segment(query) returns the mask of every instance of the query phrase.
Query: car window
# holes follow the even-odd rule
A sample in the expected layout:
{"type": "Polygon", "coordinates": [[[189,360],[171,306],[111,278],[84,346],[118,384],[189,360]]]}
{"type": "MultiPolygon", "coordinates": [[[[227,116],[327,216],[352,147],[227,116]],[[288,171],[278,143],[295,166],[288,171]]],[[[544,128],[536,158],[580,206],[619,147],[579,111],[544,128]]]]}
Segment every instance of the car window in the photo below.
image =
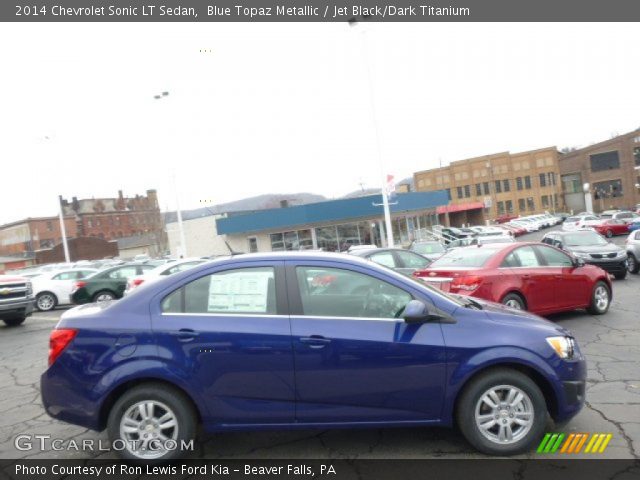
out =
{"type": "Polygon", "coordinates": [[[533,248],[529,246],[525,246],[516,249],[509,254],[505,259],[502,264],[503,267],[535,267],[540,265],[539,261],[533,248]]]}
{"type": "Polygon", "coordinates": [[[640,240],[640,230],[639,230],[635,232],[634,237],[635,240],[640,240]]]}
{"type": "Polygon", "coordinates": [[[462,248],[452,250],[430,264],[429,268],[454,267],[481,267],[496,253],[497,249],[485,247],[478,248],[462,248]]]}
{"type": "Polygon", "coordinates": [[[77,279],[81,279],[91,275],[96,272],[89,270],[84,270],[82,271],[76,272],[77,276],[76,277],[77,279]]]}
{"type": "Polygon", "coordinates": [[[544,263],[548,266],[568,267],[572,267],[573,263],[570,257],[562,252],[555,249],[543,246],[539,246],[541,247],[536,247],[538,251],[542,256],[544,263]]]}
{"type": "Polygon", "coordinates": [[[137,274],[136,266],[128,266],[119,268],[108,273],[107,277],[111,279],[127,279],[137,274]]]}
{"type": "Polygon", "coordinates": [[[388,283],[366,274],[343,269],[316,267],[297,267],[296,271],[304,315],[330,317],[399,318],[412,297],[409,293],[388,283]]]}
{"type": "Polygon", "coordinates": [[[141,273],[152,270],[158,266],[159,265],[145,264],[143,265],[139,265],[138,268],[139,268],[141,273]]]}
{"type": "Polygon", "coordinates": [[[76,272],[65,272],[57,274],[53,278],[53,280],[67,280],[76,279],[76,272]]]}
{"type": "Polygon", "coordinates": [[[421,256],[411,252],[399,251],[396,253],[406,268],[424,268],[430,263],[429,260],[421,256]]]}
{"type": "Polygon", "coordinates": [[[394,268],[396,267],[394,259],[392,252],[381,252],[379,253],[372,254],[369,258],[376,263],[390,268],[394,268]]]}
{"type": "Polygon", "coordinates": [[[188,269],[191,268],[196,265],[197,265],[203,262],[200,262],[195,261],[193,262],[189,262],[180,264],[166,270],[161,273],[161,275],[171,275],[188,269]]]}
{"type": "Polygon", "coordinates": [[[161,306],[163,313],[188,313],[197,314],[218,313],[241,314],[276,314],[276,304],[275,273],[273,267],[256,267],[224,271],[205,276],[193,281],[166,297],[163,301],[161,306]]]}

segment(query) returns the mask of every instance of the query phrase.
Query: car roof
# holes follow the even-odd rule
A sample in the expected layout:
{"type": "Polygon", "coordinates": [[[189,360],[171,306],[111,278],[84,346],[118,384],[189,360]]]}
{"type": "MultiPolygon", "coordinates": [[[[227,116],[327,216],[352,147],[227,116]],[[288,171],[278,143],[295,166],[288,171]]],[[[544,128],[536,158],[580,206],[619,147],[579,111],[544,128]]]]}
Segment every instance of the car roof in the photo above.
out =
{"type": "Polygon", "coordinates": [[[549,235],[558,235],[562,236],[580,234],[590,234],[594,233],[598,233],[591,229],[583,229],[585,230],[565,231],[558,231],[550,232],[545,235],[545,237],[549,235]]]}

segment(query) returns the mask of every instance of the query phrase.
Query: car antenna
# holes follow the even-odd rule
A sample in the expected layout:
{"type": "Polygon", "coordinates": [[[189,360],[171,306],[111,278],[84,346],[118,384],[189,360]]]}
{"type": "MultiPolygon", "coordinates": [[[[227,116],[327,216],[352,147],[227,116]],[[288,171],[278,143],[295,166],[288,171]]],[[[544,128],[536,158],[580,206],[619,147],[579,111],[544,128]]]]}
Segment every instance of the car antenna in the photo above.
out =
{"type": "Polygon", "coordinates": [[[242,254],[244,252],[238,252],[234,251],[232,247],[229,244],[227,240],[224,241],[224,242],[230,253],[230,256],[233,256],[242,254]]]}

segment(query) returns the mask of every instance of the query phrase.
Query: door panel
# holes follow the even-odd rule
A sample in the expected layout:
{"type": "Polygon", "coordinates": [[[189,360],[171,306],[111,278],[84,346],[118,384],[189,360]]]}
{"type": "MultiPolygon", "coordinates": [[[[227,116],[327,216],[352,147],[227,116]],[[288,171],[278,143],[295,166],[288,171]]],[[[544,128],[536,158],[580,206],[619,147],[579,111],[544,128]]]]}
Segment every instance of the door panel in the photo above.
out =
{"type": "Polygon", "coordinates": [[[297,420],[303,422],[333,422],[337,421],[364,422],[400,420],[434,420],[441,417],[446,368],[445,349],[440,325],[435,323],[410,325],[393,316],[399,312],[399,304],[412,298],[408,293],[360,271],[335,268],[317,261],[311,266],[287,261],[287,280],[292,308],[291,327],[296,369],[297,420]],[[328,275],[343,280],[341,291],[325,294],[325,289],[313,287],[314,277],[328,275]],[[341,316],[336,305],[343,305],[349,308],[347,314],[341,316]],[[314,315],[305,315],[310,305],[315,308],[314,315]],[[374,305],[367,304],[375,297],[374,305]],[[338,296],[347,297],[339,301],[338,296]]]}
{"type": "Polygon", "coordinates": [[[227,271],[201,277],[166,297],[161,304],[164,312],[153,317],[153,328],[157,335],[160,351],[171,358],[178,371],[182,372],[193,389],[200,392],[211,415],[205,422],[217,424],[290,423],[294,421],[295,406],[293,360],[289,317],[283,312],[282,294],[278,300],[277,289],[284,291],[284,273],[272,265],[264,265],[227,271]]]}

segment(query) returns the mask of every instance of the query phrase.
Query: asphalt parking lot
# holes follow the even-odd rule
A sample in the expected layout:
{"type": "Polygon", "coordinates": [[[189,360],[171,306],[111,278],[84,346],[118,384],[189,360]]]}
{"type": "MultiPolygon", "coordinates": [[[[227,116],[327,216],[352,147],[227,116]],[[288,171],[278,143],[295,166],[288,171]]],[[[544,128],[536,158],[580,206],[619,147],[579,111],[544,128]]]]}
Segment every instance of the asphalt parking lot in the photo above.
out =
{"type": "MultiPolygon", "coordinates": [[[[640,458],[640,315],[639,311],[640,275],[630,275],[625,281],[614,281],[613,304],[605,316],[593,316],[581,311],[554,316],[549,319],[573,331],[587,359],[589,367],[586,408],[566,426],[549,426],[549,431],[595,433],[613,433],[608,449],[597,458],[640,458]]],[[[440,429],[378,429],[373,430],[300,431],[294,432],[226,433],[204,438],[197,445],[196,456],[213,459],[218,458],[335,458],[480,458],[484,456],[473,450],[456,430],[440,429]]],[[[106,435],[53,420],[43,411],[39,391],[39,377],[46,368],[49,333],[64,310],[60,309],[47,313],[36,313],[21,326],[14,328],[0,327],[0,458],[116,458],[113,452],[97,450],[92,452],[68,450],[58,451],[37,448],[22,451],[15,447],[15,437],[21,434],[44,435],[79,443],[84,439],[101,440],[106,445],[106,435]]],[[[542,233],[528,235],[528,239],[540,239],[542,233]]],[[[623,243],[625,238],[616,238],[616,243],[623,243]]],[[[595,458],[588,453],[578,457],[595,458]]],[[[528,456],[534,458],[537,454],[531,452],[528,456]]]]}

